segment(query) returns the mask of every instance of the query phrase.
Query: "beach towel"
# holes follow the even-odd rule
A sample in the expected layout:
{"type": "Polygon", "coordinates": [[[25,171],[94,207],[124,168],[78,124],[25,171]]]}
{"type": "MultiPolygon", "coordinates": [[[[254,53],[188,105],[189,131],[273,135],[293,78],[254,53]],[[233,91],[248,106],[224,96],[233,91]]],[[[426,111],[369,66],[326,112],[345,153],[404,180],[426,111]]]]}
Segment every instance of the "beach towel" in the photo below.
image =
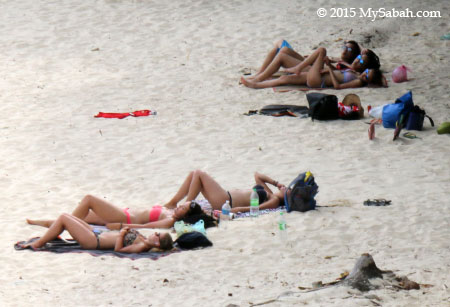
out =
{"type": "Polygon", "coordinates": [[[314,90],[319,90],[332,89],[332,87],[318,88],[311,88],[305,85],[285,85],[281,86],[273,87],[273,91],[278,93],[294,91],[302,91],[304,92],[314,90]]]}
{"type": "Polygon", "coordinates": [[[142,110],[138,111],[122,113],[108,113],[100,112],[96,115],[93,117],[98,118],[115,118],[122,119],[128,117],[128,116],[139,117],[152,115],[156,115],[156,113],[155,111],[147,110],[142,110]]]}
{"type": "MultiPolygon", "coordinates": [[[[202,208],[205,212],[212,212],[213,210],[211,205],[207,199],[199,199],[201,200],[196,200],[196,201],[202,208]]],[[[278,212],[286,209],[284,205],[273,209],[263,209],[258,211],[260,215],[264,214],[268,214],[274,212],[278,212]]],[[[234,214],[233,215],[233,219],[243,218],[250,217],[250,212],[242,212],[234,214]]]]}
{"type": "Polygon", "coordinates": [[[249,112],[244,114],[248,116],[250,115],[254,115],[258,114],[263,115],[273,116],[278,117],[283,116],[302,117],[300,118],[308,117],[309,110],[307,106],[289,105],[280,105],[275,104],[271,105],[265,105],[262,109],[258,110],[249,110],[249,112]]]}
{"type": "Polygon", "coordinates": [[[17,242],[14,246],[15,250],[22,250],[39,251],[57,253],[87,253],[93,256],[115,256],[121,258],[127,258],[133,260],[145,258],[156,260],[161,257],[169,255],[176,252],[180,252],[182,249],[174,249],[170,251],[151,251],[143,253],[126,253],[116,252],[112,250],[88,250],[82,249],[80,245],[76,241],[72,239],[68,240],[60,238],[53,240],[49,242],[42,248],[35,250],[28,248],[24,248],[23,245],[33,242],[40,237],[36,237],[30,239],[26,241],[21,241],[17,242]]]}

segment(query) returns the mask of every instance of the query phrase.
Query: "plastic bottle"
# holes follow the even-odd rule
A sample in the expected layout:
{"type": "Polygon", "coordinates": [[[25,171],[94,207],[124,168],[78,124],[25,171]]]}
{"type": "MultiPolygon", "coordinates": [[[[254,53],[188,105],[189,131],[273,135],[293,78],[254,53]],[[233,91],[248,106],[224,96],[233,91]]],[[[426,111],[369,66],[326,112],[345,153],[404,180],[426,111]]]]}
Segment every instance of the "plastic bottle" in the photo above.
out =
{"type": "Polygon", "coordinates": [[[250,216],[253,217],[258,217],[259,215],[259,197],[257,191],[256,193],[256,189],[253,189],[253,190],[250,197],[250,216]]]}
{"type": "Polygon", "coordinates": [[[284,242],[287,240],[287,226],[284,214],[284,212],[280,212],[279,218],[278,221],[278,230],[280,238],[281,241],[284,242]]]}
{"type": "Polygon", "coordinates": [[[226,225],[227,223],[230,219],[230,212],[231,208],[229,204],[229,202],[228,200],[223,204],[221,213],[220,214],[220,227],[224,229],[226,229],[226,225]]]}

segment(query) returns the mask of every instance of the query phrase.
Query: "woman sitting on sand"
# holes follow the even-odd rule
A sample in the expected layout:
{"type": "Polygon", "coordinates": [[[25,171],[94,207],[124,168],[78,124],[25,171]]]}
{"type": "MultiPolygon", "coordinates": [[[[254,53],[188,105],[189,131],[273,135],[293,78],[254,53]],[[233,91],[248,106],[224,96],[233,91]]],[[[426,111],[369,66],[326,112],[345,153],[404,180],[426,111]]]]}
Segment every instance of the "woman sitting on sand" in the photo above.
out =
{"type": "MultiPolygon", "coordinates": [[[[182,220],[190,223],[194,223],[200,219],[203,219],[206,227],[213,226],[215,221],[211,216],[205,214],[197,203],[195,206],[188,202],[176,208],[170,208],[157,205],[153,206],[150,210],[146,209],[141,210],[128,208],[122,209],[100,198],[90,195],[86,195],[72,213],[73,216],[89,224],[104,225],[111,229],[119,229],[123,226],[128,226],[132,228],[172,228],[177,220],[182,220]]],[[[51,227],[55,220],[35,220],[27,219],[27,222],[32,225],[37,225],[45,227],[51,227]]]]}
{"type": "Polygon", "coordinates": [[[81,219],[75,216],[68,214],[62,214],[53,222],[45,234],[37,240],[31,243],[21,246],[25,248],[29,247],[36,249],[43,247],[48,242],[55,239],[66,229],[73,238],[80,244],[83,249],[90,249],[113,250],[117,252],[130,253],[137,253],[146,252],[153,248],[158,248],[164,250],[169,250],[173,248],[171,235],[167,233],[155,233],[147,237],[134,230],[130,230],[127,226],[120,231],[101,230],[91,226],[81,219]]]}
{"type": "MultiPolygon", "coordinates": [[[[196,170],[189,173],[187,177],[176,194],[165,206],[168,207],[175,207],[185,196],[187,201],[193,200],[201,193],[209,202],[214,210],[220,210],[223,204],[228,200],[231,207],[231,212],[235,213],[240,212],[248,212],[250,204],[250,195],[253,189],[241,190],[232,190],[228,191],[223,188],[207,173],[200,170],[196,170]]],[[[264,209],[275,208],[284,204],[284,196],[285,186],[265,175],[256,172],[254,176],[256,185],[254,187],[257,191],[259,198],[260,209],[264,209]],[[266,184],[271,184],[279,190],[274,193],[266,184]]]]}
{"type": "MultiPolygon", "coordinates": [[[[252,79],[263,73],[266,69],[274,60],[278,61],[281,59],[275,59],[276,57],[283,58],[282,62],[284,68],[290,68],[295,66],[304,61],[307,56],[303,56],[296,52],[286,40],[281,39],[274,43],[274,48],[270,50],[258,72],[253,76],[249,77],[252,79]]],[[[351,41],[346,41],[342,47],[342,52],[340,58],[330,58],[330,61],[336,63],[339,69],[344,68],[350,68],[351,64],[357,56],[361,53],[361,49],[356,41],[350,40],[351,41]]],[[[309,68],[305,68],[304,71],[308,69],[309,68]]]]}
{"type": "Polygon", "coordinates": [[[283,64],[283,57],[276,57],[274,61],[260,74],[251,80],[242,77],[241,81],[245,86],[253,88],[265,88],[283,85],[292,84],[306,85],[312,88],[322,88],[332,86],[336,89],[355,88],[364,86],[370,84],[381,86],[383,85],[383,78],[381,73],[379,59],[373,51],[367,50],[356,58],[352,64],[350,69],[338,70],[333,67],[326,55],[326,49],[321,47],[302,62],[297,65],[286,70],[291,75],[284,75],[276,79],[269,79],[283,64]],[[303,72],[303,69],[310,65],[312,65],[308,72],[303,72]],[[323,68],[326,63],[327,69],[323,68]]]}

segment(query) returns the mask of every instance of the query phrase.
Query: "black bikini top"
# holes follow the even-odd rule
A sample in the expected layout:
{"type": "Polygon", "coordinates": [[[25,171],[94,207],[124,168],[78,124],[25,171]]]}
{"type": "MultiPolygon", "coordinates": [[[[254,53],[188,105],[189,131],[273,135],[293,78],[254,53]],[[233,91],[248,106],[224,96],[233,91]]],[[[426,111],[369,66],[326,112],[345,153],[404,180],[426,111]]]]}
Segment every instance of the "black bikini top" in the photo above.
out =
{"type": "Polygon", "coordinates": [[[136,239],[140,234],[139,232],[133,229],[130,229],[126,235],[124,236],[123,241],[123,246],[126,247],[132,245],[136,239]]]}

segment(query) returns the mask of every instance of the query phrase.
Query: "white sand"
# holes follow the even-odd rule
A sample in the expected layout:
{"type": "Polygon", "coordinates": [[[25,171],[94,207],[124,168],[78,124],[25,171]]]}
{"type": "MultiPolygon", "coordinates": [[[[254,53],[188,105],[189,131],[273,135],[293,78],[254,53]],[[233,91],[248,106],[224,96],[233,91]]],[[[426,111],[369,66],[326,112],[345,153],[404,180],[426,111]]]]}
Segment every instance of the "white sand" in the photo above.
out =
{"type": "MultiPolygon", "coordinates": [[[[449,135],[437,135],[426,121],[424,130],[415,132],[421,139],[392,141],[393,131],[377,127],[375,141],[368,141],[366,121],[312,122],[308,119],[243,116],[244,112],[274,103],[307,105],[304,92],[275,93],[271,90],[253,90],[237,85],[242,67],[258,68],[274,40],[285,37],[299,52],[309,54],[314,46],[327,46],[331,55],[339,55],[340,38],[357,40],[380,55],[383,70],[390,72],[401,63],[413,68],[413,80],[384,89],[328,90],[342,99],[346,93],[358,93],[364,105],[381,105],[412,89],[415,103],[425,108],[437,125],[450,119],[448,42],[438,38],[449,31],[448,3],[444,1],[390,1],[386,7],[441,10],[442,19],[412,19],[386,18],[371,22],[366,18],[317,18],[315,11],[320,7],[331,8],[327,1],[128,1],[0,1],[0,103],[2,107],[0,155],[0,202],[4,212],[1,245],[0,306],[225,306],[232,303],[241,306],[268,301],[285,292],[293,291],[269,306],[373,306],[362,293],[341,286],[301,295],[299,286],[310,287],[313,281],[330,282],[352,267],[361,253],[370,252],[379,266],[433,287],[410,291],[373,290],[382,306],[442,306],[450,304],[450,234],[449,230],[450,148],[449,135]],[[118,205],[140,208],[168,200],[189,170],[200,168],[210,173],[227,189],[251,187],[254,171],[260,171],[286,184],[301,171],[312,170],[319,185],[318,204],[325,207],[303,214],[288,214],[288,246],[282,246],[276,234],[276,215],[261,216],[257,222],[242,220],[233,222],[226,231],[214,229],[207,232],[215,247],[171,255],[157,261],[96,257],[85,254],[55,254],[13,250],[14,242],[42,234],[43,229],[26,225],[25,218],[50,218],[70,211],[86,193],[105,197],[118,205]],[[149,108],[159,111],[157,117],[95,120],[96,112],[124,112],[149,108]],[[391,198],[393,206],[376,208],[362,206],[366,198],[391,198]],[[364,35],[373,35],[371,41],[364,44],[364,35]]],[[[374,1],[345,1],[340,7],[379,7],[374,1]]]]}

